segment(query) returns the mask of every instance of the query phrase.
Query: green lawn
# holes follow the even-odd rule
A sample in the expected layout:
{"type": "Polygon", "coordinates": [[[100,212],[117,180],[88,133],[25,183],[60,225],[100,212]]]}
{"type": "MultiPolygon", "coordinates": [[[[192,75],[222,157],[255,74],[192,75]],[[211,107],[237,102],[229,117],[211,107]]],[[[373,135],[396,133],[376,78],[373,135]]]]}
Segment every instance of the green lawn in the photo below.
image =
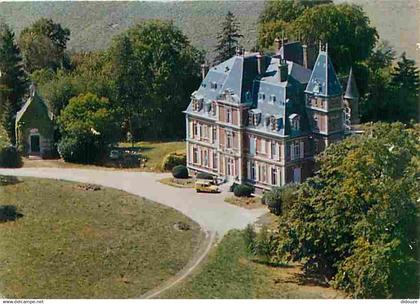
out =
{"type": "Polygon", "coordinates": [[[95,191],[83,189],[80,184],[42,179],[23,178],[20,183],[0,186],[0,205],[16,205],[18,210],[24,216],[13,222],[0,222],[0,294],[10,298],[134,298],[159,285],[177,273],[188,262],[203,239],[203,235],[198,225],[174,210],[121,191],[105,188],[95,191]],[[187,231],[178,231],[173,225],[179,221],[186,223],[192,228],[187,231]]]}
{"type": "MultiPolygon", "coordinates": [[[[140,147],[142,156],[144,156],[147,160],[145,170],[148,171],[161,171],[161,165],[164,157],[168,154],[173,152],[182,151],[184,152],[186,148],[186,145],[184,141],[175,141],[171,142],[139,142],[135,143],[134,147],[140,147]]],[[[120,146],[123,147],[131,147],[131,144],[127,143],[121,143],[120,146]]]]}
{"type": "Polygon", "coordinates": [[[268,298],[272,299],[283,298],[341,298],[344,296],[332,288],[327,288],[308,283],[302,284],[300,267],[296,266],[273,267],[253,262],[246,253],[245,245],[240,231],[232,231],[225,236],[221,242],[211,253],[208,258],[194,276],[188,278],[183,282],[161,295],[162,298],[253,298],[268,298]]]}

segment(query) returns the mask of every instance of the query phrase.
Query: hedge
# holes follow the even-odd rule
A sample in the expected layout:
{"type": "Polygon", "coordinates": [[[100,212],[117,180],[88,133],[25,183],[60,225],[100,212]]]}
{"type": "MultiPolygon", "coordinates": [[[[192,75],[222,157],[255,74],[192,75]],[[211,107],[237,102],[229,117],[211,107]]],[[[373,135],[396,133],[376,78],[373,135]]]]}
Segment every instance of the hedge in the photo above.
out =
{"type": "Polygon", "coordinates": [[[165,156],[161,166],[163,171],[168,171],[172,170],[175,166],[182,165],[186,166],[186,153],[184,152],[172,152],[165,156]]]}
{"type": "Polygon", "coordinates": [[[7,168],[17,168],[22,166],[22,160],[20,155],[16,147],[10,145],[0,148],[0,167],[7,168]]]}
{"type": "Polygon", "coordinates": [[[234,195],[238,197],[249,197],[254,192],[254,188],[252,185],[244,184],[238,184],[238,185],[234,187],[234,195]]]}
{"type": "Polygon", "coordinates": [[[173,166],[172,173],[173,177],[178,178],[184,179],[189,177],[188,170],[185,165],[179,165],[174,167],[173,166]]]}
{"type": "Polygon", "coordinates": [[[198,172],[196,176],[197,180],[198,179],[213,180],[214,179],[213,175],[212,175],[208,173],[202,172],[198,172]]]}

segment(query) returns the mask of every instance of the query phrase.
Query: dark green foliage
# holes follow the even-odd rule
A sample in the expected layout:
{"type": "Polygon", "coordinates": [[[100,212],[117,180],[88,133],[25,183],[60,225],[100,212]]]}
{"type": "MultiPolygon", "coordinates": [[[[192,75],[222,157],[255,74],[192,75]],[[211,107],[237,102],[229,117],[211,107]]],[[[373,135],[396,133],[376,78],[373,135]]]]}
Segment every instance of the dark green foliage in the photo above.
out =
{"type": "Polygon", "coordinates": [[[287,210],[289,205],[296,199],[296,193],[297,187],[294,183],[290,185],[287,185],[283,187],[273,187],[272,190],[268,191],[264,193],[262,198],[262,202],[267,205],[268,209],[274,214],[279,215],[284,211],[282,210],[287,210]]]}
{"type": "Polygon", "coordinates": [[[217,37],[218,43],[215,51],[217,54],[214,63],[217,64],[222,62],[230,58],[235,55],[237,46],[239,48],[239,41],[238,39],[244,37],[239,32],[239,24],[234,15],[231,11],[228,11],[224,21],[221,26],[222,28],[220,32],[217,37]]]}
{"type": "Polygon", "coordinates": [[[183,137],[185,133],[185,124],[183,112],[189,103],[191,93],[196,89],[200,81],[200,62],[202,62],[202,55],[198,50],[191,46],[186,36],[170,22],[152,20],[143,22],[123,33],[114,39],[110,52],[113,68],[115,72],[117,101],[125,114],[127,128],[137,140],[140,136],[147,139],[178,138],[183,137]]]}
{"type": "Polygon", "coordinates": [[[20,155],[15,146],[7,146],[5,147],[0,147],[0,167],[7,168],[17,168],[22,166],[22,160],[20,155]]]}
{"type": "Polygon", "coordinates": [[[254,192],[254,188],[252,185],[246,184],[238,184],[234,189],[234,195],[238,197],[250,197],[253,192],[254,192]]]}
{"type": "Polygon", "coordinates": [[[277,239],[275,235],[269,232],[266,226],[262,226],[261,230],[257,233],[255,241],[255,254],[257,258],[266,263],[272,263],[276,261],[276,252],[278,245],[277,239]]]}
{"type": "Polygon", "coordinates": [[[23,69],[20,51],[14,40],[14,34],[7,24],[0,23],[0,113],[6,112],[2,118],[1,116],[2,124],[7,131],[9,135],[11,142],[15,143],[14,128],[14,117],[22,104],[22,98],[24,95],[27,88],[27,82],[26,75],[23,69]]]}
{"type": "Polygon", "coordinates": [[[180,165],[173,167],[172,172],[173,177],[178,178],[184,179],[189,177],[189,175],[187,167],[183,165],[180,165]]]}
{"type": "Polygon", "coordinates": [[[83,163],[93,163],[100,160],[108,150],[108,146],[116,142],[119,136],[118,132],[115,132],[119,125],[118,116],[112,108],[108,99],[104,98],[99,98],[93,94],[89,93],[75,97],[70,100],[68,105],[61,113],[59,120],[60,129],[62,134],[62,138],[59,144],[59,152],[65,161],[83,163]]]}
{"type": "Polygon", "coordinates": [[[255,231],[253,226],[250,224],[248,224],[244,230],[243,232],[243,236],[246,247],[249,253],[253,255],[254,254],[256,253],[256,237],[257,235],[255,231]]]}
{"type": "Polygon", "coordinates": [[[29,27],[25,28],[21,33],[19,39],[19,44],[24,56],[25,66],[27,71],[32,72],[38,69],[42,69],[49,68],[55,70],[60,67],[64,67],[69,66],[69,62],[64,52],[70,35],[69,29],[63,28],[60,24],[52,22],[53,20],[45,18],[41,18],[34,23],[29,27]]]}
{"type": "Polygon", "coordinates": [[[172,169],[172,168],[178,165],[186,165],[186,153],[174,152],[169,154],[164,158],[162,165],[162,169],[165,171],[173,170],[172,169]]]}
{"type": "Polygon", "coordinates": [[[419,213],[418,196],[419,183],[416,177],[420,162],[420,124],[410,128],[399,123],[392,124],[379,123],[366,127],[364,134],[348,138],[337,144],[330,146],[318,159],[319,170],[315,177],[309,179],[299,187],[297,198],[288,209],[279,219],[279,249],[280,257],[303,261],[306,271],[315,271],[334,281],[335,286],[344,289],[354,297],[385,298],[391,297],[402,298],[417,297],[419,283],[417,271],[418,267],[418,239],[417,226],[419,213]]]}
{"type": "Polygon", "coordinates": [[[211,174],[204,172],[198,172],[196,176],[197,179],[202,179],[213,180],[214,178],[215,177],[211,174]]]}

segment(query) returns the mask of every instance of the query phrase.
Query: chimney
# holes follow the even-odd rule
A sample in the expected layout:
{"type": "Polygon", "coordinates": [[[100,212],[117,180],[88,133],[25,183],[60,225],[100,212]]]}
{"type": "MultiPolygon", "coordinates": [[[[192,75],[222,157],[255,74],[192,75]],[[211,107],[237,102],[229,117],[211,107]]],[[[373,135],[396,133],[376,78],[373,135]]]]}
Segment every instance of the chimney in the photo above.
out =
{"type": "Polygon", "coordinates": [[[244,53],[244,49],[243,48],[238,46],[237,48],[236,46],[236,55],[238,56],[242,56],[244,53]]]}
{"type": "Polygon", "coordinates": [[[261,53],[260,51],[256,56],[257,62],[257,72],[259,75],[263,74],[265,69],[264,62],[264,57],[261,53]]]}
{"type": "Polygon", "coordinates": [[[278,73],[279,71],[279,78],[280,82],[282,82],[287,81],[288,75],[288,65],[286,60],[281,58],[279,60],[278,73]]]}
{"type": "Polygon", "coordinates": [[[204,62],[201,66],[201,71],[202,79],[204,80],[207,74],[209,69],[209,65],[205,63],[204,62]]]}
{"type": "Polygon", "coordinates": [[[308,68],[308,60],[307,45],[305,44],[302,45],[303,53],[303,66],[306,68],[308,68]]]}
{"type": "Polygon", "coordinates": [[[275,49],[276,53],[280,52],[280,51],[282,44],[282,39],[281,41],[279,37],[276,37],[274,41],[275,49]]]}

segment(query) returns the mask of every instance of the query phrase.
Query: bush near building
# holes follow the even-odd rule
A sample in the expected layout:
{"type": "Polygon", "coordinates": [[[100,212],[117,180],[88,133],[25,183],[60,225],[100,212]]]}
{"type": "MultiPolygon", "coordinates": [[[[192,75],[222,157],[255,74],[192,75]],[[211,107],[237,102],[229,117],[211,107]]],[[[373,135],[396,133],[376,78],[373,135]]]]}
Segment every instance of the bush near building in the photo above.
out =
{"type": "Polygon", "coordinates": [[[164,171],[168,171],[172,170],[175,166],[180,165],[186,165],[186,153],[184,152],[172,152],[165,156],[165,157],[162,163],[162,170],[164,171]]]}
{"type": "Polygon", "coordinates": [[[249,197],[254,191],[254,187],[250,185],[246,184],[237,184],[239,185],[235,186],[233,191],[235,196],[240,197],[249,197]]]}
{"type": "Polygon", "coordinates": [[[183,179],[185,179],[189,177],[188,170],[185,165],[177,165],[179,166],[175,166],[172,170],[172,173],[173,177],[183,179]]]}
{"type": "Polygon", "coordinates": [[[20,167],[22,166],[22,162],[21,157],[18,151],[15,147],[10,144],[9,139],[6,132],[3,128],[4,127],[0,126],[0,167],[15,168],[20,167]]]}

